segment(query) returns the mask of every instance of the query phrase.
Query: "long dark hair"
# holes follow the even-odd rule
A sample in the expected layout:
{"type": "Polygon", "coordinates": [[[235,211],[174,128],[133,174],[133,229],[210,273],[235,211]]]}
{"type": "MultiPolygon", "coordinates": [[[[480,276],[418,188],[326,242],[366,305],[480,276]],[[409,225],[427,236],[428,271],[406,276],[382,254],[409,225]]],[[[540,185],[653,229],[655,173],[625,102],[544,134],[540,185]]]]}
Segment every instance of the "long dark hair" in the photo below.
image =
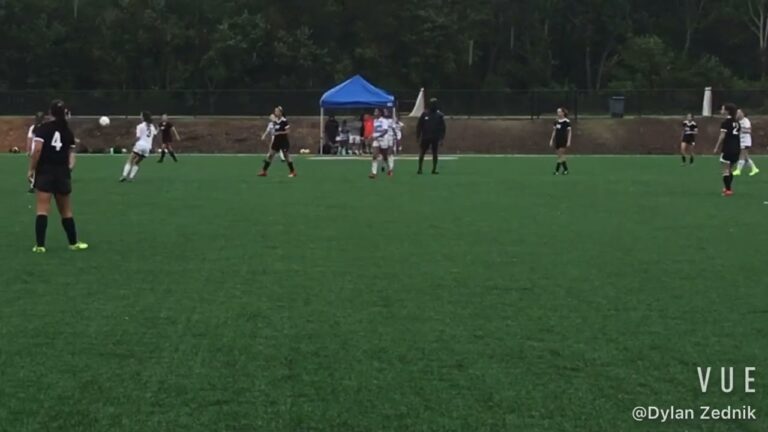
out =
{"type": "Polygon", "coordinates": [[[153,124],[153,120],[151,112],[147,111],[143,111],[141,114],[142,118],[143,121],[149,125],[153,124]]]}
{"type": "Polygon", "coordinates": [[[735,119],[737,114],[738,109],[736,105],[732,103],[727,103],[723,105],[723,109],[731,118],[735,119]]]}
{"type": "Polygon", "coordinates": [[[45,118],[45,114],[42,112],[37,112],[35,116],[35,121],[34,125],[37,126],[39,126],[44,122],[45,118]]]}
{"type": "Polygon", "coordinates": [[[65,105],[62,100],[57,99],[57,100],[52,101],[50,107],[49,111],[51,116],[57,121],[61,121],[66,122],[67,120],[67,110],[65,105]]]}

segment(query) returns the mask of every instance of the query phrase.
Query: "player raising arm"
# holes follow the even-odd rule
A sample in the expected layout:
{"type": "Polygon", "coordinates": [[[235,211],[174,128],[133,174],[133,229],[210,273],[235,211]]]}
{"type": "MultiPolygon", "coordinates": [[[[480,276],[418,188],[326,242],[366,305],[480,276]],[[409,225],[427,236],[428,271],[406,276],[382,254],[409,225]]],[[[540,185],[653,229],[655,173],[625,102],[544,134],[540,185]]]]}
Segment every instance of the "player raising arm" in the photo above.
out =
{"type": "Polygon", "coordinates": [[[734,193],[732,192],[733,174],[733,168],[740,159],[740,126],[737,117],[737,107],[733,104],[729,103],[722,106],[721,113],[726,117],[722,123],[719,138],[715,147],[713,153],[721,152],[720,160],[724,187],[723,192],[723,196],[730,196],[734,193]]]}
{"type": "Polygon", "coordinates": [[[154,137],[157,135],[157,130],[152,123],[152,117],[151,113],[146,111],[141,113],[142,123],[136,127],[136,142],[127,162],[124,167],[120,182],[133,181],[139,169],[141,162],[150,154],[154,137]]]}
{"type": "Polygon", "coordinates": [[[51,103],[50,112],[53,120],[43,124],[37,129],[34,140],[36,144],[30,158],[30,164],[28,174],[28,180],[34,181],[36,192],[36,220],[35,224],[36,238],[36,245],[32,251],[36,253],[46,253],[46,237],[51,198],[55,198],[58,210],[62,219],[62,225],[66,233],[70,250],[77,251],[88,249],[88,245],[78,241],[75,222],[73,216],[70,199],[71,191],[71,172],[74,167],[74,153],[75,139],[66,119],[66,111],[63,101],[56,100],[51,103]]]}

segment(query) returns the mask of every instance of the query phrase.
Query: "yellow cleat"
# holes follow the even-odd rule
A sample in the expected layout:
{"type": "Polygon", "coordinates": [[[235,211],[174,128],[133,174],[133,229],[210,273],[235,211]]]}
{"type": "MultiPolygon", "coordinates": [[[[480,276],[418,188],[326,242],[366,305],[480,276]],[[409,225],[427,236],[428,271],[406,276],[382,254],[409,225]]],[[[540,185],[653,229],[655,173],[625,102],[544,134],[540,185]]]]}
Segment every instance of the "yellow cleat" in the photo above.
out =
{"type": "Polygon", "coordinates": [[[732,175],[735,176],[741,176],[741,170],[736,170],[732,172],[732,175]]]}
{"type": "Polygon", "coordinates": [[[78,242],[78,243],[69,246],[70,251],[81,251],[85,250],[89,248],[88,244],[82,242],[78,242]]]}
{"type": "Polygon", "coordinates": [[[757,175],[760,171],[759,169],[755,168],[753,169],[752,169],[749,175],[752,176],[753,176],[757,175]]]}
{"type": "Polygon", "coordinates": [[[32,250],[33,253],[41,254],[46,253],[46,249],[45,247],[35,246],[32,250]]]}

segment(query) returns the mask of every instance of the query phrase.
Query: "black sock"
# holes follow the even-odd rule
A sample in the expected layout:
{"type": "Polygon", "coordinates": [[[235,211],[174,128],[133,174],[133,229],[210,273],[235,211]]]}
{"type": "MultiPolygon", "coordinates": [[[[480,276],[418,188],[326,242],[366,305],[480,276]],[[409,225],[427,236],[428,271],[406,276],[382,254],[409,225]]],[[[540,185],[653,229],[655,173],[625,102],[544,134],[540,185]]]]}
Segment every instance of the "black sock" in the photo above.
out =
{"type": "Polygon", "coordinates": [[[178,160],[173,151],[169,151],[169,153],[171,157],[174,161],[174,162],[178,162],[178,160]]]}
{"type": "Polygon", "coordinates": [[[682,162],[685,163],[687,162],[686,156],[684,155],[682,155],[681,158],[682,158],[682,162]]]}
{"type": "Polygon", "coordinates": [[[288,167],[290,172],[293,173],[295,172],[294,165],[292,161],[288,162],[287,163],[288,167]]]}
{"type": "Polygon", "coordinates": [[[70,217],[71,218],[62,218],[62,225],[65,231],[70,245],[75,245],[77,242],[77,238],[76,227],[74,219],[70,217]]]}
{"type": "Polygon", "coordinates": [[[423,168],[423,165],[425,154],[424,152],[421,152],[419,156],[418,163],[418,172],[422,172],[423,168]]]}
{"type": "Polygon", "coordinates": [[[557,162],[555,172],[558,173],[560,172],[561,164],[561,162],[557,162]]]}
{"type": "Polygon", "coordinates": [[[166,154],[166,152],[163,148],[161,151],[160,162],[163,162],[166,154]]]}
{"type": "Polygon", "coordinates": [[[564,172],[568,172],[568,168],[567,163],[568,162],[564,161],[562,163],[563,170],[564,172]]]}
{"type": "Polygon", "coordinates": [[[438,155],[437,151],[433,151],[433,159],[432,157],[433,166],[432,173],[437,172],[438,160],[438,155]]]}
{"type": "Polygon", "coordinates": [[[36,220],[35,227],[37,247],[45,247],[46,239],[46,235],[48,220],[48,215],[37,215],[36,220]]]}
{"type": "Polygon", "coordinates": [[[690,164],[693,164],[694,162],[694,156],[692,155],[690,155],[690,164]]]}
{"type": "Polygon", "coordinates": [[[733,174],[723,175],[723,180],[724,186],[727,191],[730,191],[731,189],[733,178],[733,174]]]}
{"type": "Polygon", "coordinates": [[[268,171],[269,167],[270,167],[271,163],[269,160],[265,160],[264,162],[263,169],[264,172],[268,171]]]}

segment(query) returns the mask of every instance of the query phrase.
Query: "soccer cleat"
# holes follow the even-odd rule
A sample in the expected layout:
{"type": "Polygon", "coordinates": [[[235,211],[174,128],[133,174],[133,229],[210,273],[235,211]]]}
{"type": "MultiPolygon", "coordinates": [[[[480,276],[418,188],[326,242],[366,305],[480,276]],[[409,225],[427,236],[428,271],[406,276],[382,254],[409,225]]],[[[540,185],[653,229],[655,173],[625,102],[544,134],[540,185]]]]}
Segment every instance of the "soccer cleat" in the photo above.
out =
{"type": "Polygon", "coordinates": [[[34,246],[32,250],[33,253],[41,254],[46,253],[46,248],[41,246],[34,246]]]}
{"type": "Polygon", "coordinates": [[[262,171],[257,175],[260,177],[267,177],[267,173],[266,171],[262,171]]]}
{"type": "Polygon", "coordinates": [[[31,186],[28,190],[28,193],[33,194],[35,193],[35,189],[32,187],[31,186]]]}
{"type": "Polygon", "coordinates": [[[741,170],[738,169],[734,171],[732,173],[733,176],[741,176],[741,170]]]}
{"type": "Polygon", "coordinates": [[[89,248],[89,245],[85,243],[81,242],[77,242],[76,244],[68,246],[71,251],[81,251],[85,250],[89,248]]]}
{"type": "Polygon", "coordinates": [[[370,173],[368,177],[370,178],[368,179],[376,179],[377,177],[378,176],[374,173],[370,173]]]}
{"type": "Polygon", "coordinates": [[[723,196],[725,197],[729,197],[733,195],[733,191],[731,190],[726,190],[724,189],[722,193],[723,196]]]}
{"type": "Polygon", "coordinates": [[[125,177],[121,177],[119,180],[120,183],[124,183],[129,180],[125,177]]]}
{"type": "Polygon", "coordinates": [[[388,170],[390,171],[387,171],[387,175],[390,177],[394,176],[393,175],[393,171],[392,170],[388,170]]]}
{"type": "Polygon", "coordinates": [[[760,171],[759,169],[755,168],[753,169],[752,169],[749,175],[749,176],[753,176],[757,175],[760,171]]]}
{"type": "Polygon", "coordinates": [[[293,178],[297,177],[297,176],[296,172],[292,172],[289,174],[289,178],[293,178]]]}
{"type": "Polygon", "coordinates": [[[564,170],[563,175],[569,175],[569,171],[565,171],[564,170]]]}
{"type": "Polygon", "coordinates": [[[422,170],[418,170],[417,173],[417,175],[421,175],[423,174],[422,170]]]}
{"type": "Polygon", "coordinates": [[[435,170],[430,173],[433,175],[437,175],[441,174],[437,171],[435,170]]]}

